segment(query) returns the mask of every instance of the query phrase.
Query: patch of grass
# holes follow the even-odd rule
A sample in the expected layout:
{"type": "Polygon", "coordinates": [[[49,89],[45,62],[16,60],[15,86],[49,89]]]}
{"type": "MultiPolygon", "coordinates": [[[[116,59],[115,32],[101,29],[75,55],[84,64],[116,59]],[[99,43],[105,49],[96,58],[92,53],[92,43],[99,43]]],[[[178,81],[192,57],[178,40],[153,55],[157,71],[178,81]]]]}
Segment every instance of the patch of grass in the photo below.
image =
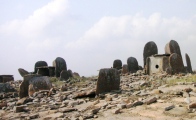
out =
{"type": "Polygon", "coordinates": [[[58,87],[59,87],[65,83],[63,81],[59,81],[61,80],[55,77],[51,77],[50,80],[51,83],[58,87]]]}
{"type": "Polygon", "coordinates": [[[196,82],[196,75],[190,75],[192,76],[187,76],[179,78],[173,79],[168,79],[166,82],[166,84],[171,85],[176,85],[178,83],[185,83],[186,84],[187,83],[196,82]]]}

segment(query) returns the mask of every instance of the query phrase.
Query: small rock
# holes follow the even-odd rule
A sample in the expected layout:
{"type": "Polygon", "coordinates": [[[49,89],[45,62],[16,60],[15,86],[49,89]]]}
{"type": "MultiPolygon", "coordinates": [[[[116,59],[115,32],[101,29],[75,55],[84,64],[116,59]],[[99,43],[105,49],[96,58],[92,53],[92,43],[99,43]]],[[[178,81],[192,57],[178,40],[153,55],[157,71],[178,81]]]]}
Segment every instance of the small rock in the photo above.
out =
{"type": "Polygon", "coordinates": [[[196,107],[196,103],[193,103],[189,104],[188,108],[190,109],[193,108],[195,109],[196,107]]]}
{"type": "Polygon", "coordinates": [[[154,89],[151,93],[153,94],[157,94],[164,93],[162,91],[158,89],[154,89]]]}
{"type": "Polygon", "coordinates": [[[196,93],[194,92],[190,92],[189,94],[196,97],[196,93]]]}
{"type": "Polygon", "coordinates": [[[65,84],[61,86],[61,91],[67,91],[68,89],[67,84],[65,84]]]}
{"type": "Polygon", "coordinates": [[[187,97],[183,100],[188,104],[190,104],[191,100],[190,102],[190,97],[187,97]]]}
{"type": "Polygon", "coordinates": [[[93,114],[97,114],[99,112],[100,108],[101,107],[97,107],[91,110],[92,115],[93,114]]]}
{"type": "Polygon", "coordinates": [[[59,111],[63,113],[68,112],[74,111],[78,110],[74,108],[70,108],[64,107],[66,108],[60,108],[59,111]]]}
{"type": "Polygon", "coordinates": [[[183,97],[190,97],[189,93],[187,92],[183,92],[183,97]]]}
{"type": "Polygon", "coordinates": [[[176,107],[173,105],[172,105],[167,107],[166,106],[165,111],[168,111],[176,107]]]}
{"type": "Polygon", "coordinates": [[[190,92],[194,90],[191,88],[185,88],[184,91],[189,93],[190,92]]]}
{"type": "Polygon", "coordinates": [[[0,109],[2,109],[2,108],[7,106],[7,102],[3,102],[1,103],[0,104],[0,109]]]}
{"type": "Polygon", "coordinates": [[[141,105],[143,105],[143,102],[141,101],[137,101],[133,103],[131,107],[135,107],[141,105]]]}
{"type": "Polygon", "coordinates": [[[29,119],[35,119],[39,117],[39,114],[37,113],[33,114],[32,113],[29,117],[31,118],[29,119]]]}
{"type": "Polygon", "coordinates": [[[112,113],[116,114],[120,113],[120,109],[119,108],[115,108],[117,109],[112,110],[112,113]]]}
{"type": "Polygon", "coordinates": [[[145,100],[144,99],[144,103],[148,104],[147,105],[151,104],[155,102],[157,102],[157,98],[156,97],[153,97],[149,98],[145,100]]]}
{"type": "Polygon", "coordinates": [[[124,104],[118,104],[117,107],[121,109],[127,108],[126,107],[126,105],[124,104]]]}
{"type": "Polygon", "coordinates": [[[14,106],[13,111],[16,113],[25,111],[24,110],[24,106],[14,106]]]}

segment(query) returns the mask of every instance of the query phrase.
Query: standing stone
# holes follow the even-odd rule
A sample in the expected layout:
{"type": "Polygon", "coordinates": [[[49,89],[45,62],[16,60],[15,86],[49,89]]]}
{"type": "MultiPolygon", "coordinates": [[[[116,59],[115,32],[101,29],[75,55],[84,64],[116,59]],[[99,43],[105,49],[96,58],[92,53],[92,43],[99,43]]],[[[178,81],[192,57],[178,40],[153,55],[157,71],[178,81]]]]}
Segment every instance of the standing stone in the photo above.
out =
{"type": "Polygon", "coordinates": [[[152,55],[157,54],[158,54],[158,49],[156,43],[152,41],[151,41],[147,43],[146,44],[144,48],[143,55],[144,68],[146,64],[146,62],[147,57],[148,57],[152,55]]]}
{"type": "Polygon", "coordinates": [[[70,69],[66,72],[68,72],[69,77],[73,77],[72,69],[71,71],[70,69]]]}
{"type": "Polygon", "coordinates": [[[125,74],[129,72],[128,67],[127,63],[126,65],[125,63],[122,68],[122,73],[125,74]]]}
{"type": "Polygon", "coordinates": [[[48,69],[49,69],[49,73],[50,77],[54,77],[55,75],[55,67],[51,66],[49,66],[48,69]]]}
{"type": "Polygon", "coordinates": [[[105,68],[107,69],[102,69],[99,71],[99,75],[97,83],[96,92],[97,95],[101,93],[108,92],[110,92],[112,90],[119,90],[120,84],[120,76],[118,70],[113,68],[105,68]]]}
{"type": "Polygon", "coordinates": [[[172,73],[174,74],[178,73],[176,74],[183,72],[184,72],[184,67],[181,56],[179,54],[175,53],[174,53],[170,55],[169,59],[169,63],[172,69],[172,73]]]}
{"type": "Polygon", "coordinates": [[[60,75],[60,79],[63,80],[68,80],[69,79],[69,75],[68,71],[64,70],[62,70],[60,75]]]}
{"type": "Polygon", "coordinates": [[[21,68],[18,69],[18,70],[21,76],[23,77],[28,74],[29,74],[29,72],[21,68]]]}
{"type": "Polygon", "coordinates": [[[137,59],[133,57],[129,57],[127,60],[128,68],[129,72],[133,73],[137,72],[138,69],[139,71],[138,63],[137,59]]]}
{"type": "Polygon", "coordinates": [[[53,65],[55,68],[55,75],[56,77],[60,77],[60,74],[62,70],[66,70],[67,72],[67,67],[66,63],[64,59],[60,57],[58,57],[53,61],[53,65]]]}
{"type": "Polygon", "coordinates": [[[189,73],[193,73],[191,63],[191,61],[189,56],[186,52],[185,56],[187,65],[187,70],[189,73]]]}
{"type": "Polygon", "coordinates": [[[35,63],[34,72],[34,74],[37,74],[38,68],[37,67],[49,66],[48,65],[45,61],[39,61],[35,63]]]}
{"type": "Polygon", "coordinates": [[[118,59],[116,60],[114,60],[113,64],[113,68],[115,68],[119,70],[120,69],[122,69],[122,61],[118,59]]]}
{"type": "Polygon", "coordinates": [[[171,54],[176,53],[182,57],[181,52],[179,45],[175,40],[171,40],[170,42],[166,44],[165,49],[165,53],[167,54],[171,54]]]}

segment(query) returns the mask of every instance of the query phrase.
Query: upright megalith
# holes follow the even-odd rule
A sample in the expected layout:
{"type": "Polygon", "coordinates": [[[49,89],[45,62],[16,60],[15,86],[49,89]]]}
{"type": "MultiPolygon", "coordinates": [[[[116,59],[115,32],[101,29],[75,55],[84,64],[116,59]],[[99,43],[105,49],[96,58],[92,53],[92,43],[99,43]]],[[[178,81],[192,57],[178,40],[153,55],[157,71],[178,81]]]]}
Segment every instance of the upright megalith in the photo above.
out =
{"type": "Polygon", "coordinates": [[[120,69],[122,69],[122,61],[118,59],[114,60],[113,64],[113,68],[115,68],[119,70],[120,69]]]}
{"type": "Polygon", "coordinates": [[[189,73],[193,73],[192,68],[191,61],[189,56],[186,52],[185,56],[187,65],[187,72],[189,73]]]}
{"type": "Polygon", "coordinates": [[[69,74],[67,70],[62,70],[60,74],[60,79],[63,80],[68,80],[69,78],[69,74]]]}
{"type": "Polygon", "coordinates": [[[182,57],[180,47],[178,43],[174,40],[171,40],[170,42],[166,44],[165,49],[165,54],[171,54],[176,53],[182,57]]]}
{"type": "Polygon", "coordinates": [[[184,67],[182,59],[180,55],[176,53],[174,53],[170,55],[169,59],[169,63],[172,69],[172,73],[175,74],[183,73],[184,71],[184,67]]]}
{"type": "Polygon", "coordinates": [[[96,88],[96,93],[97,95],[101,93],[113,91],[111,90],[119,90],[120,86],[120,75],[117,69],[111,68],[105,68],[107,69],[102,69],[99,71],[99,75],[96,88]]]}
{"type": "Polygon", "coordinates": [[[133,57],[129,57],[127,60],[128,68],[129,72],[134,73],[138,71],[139,69],[138,63],[137,59],[133,57]]]}
{"type": "Polygon", "coordinates": [[[151,41],[147,43],[146,44],[144,48],[143,55],[144,69],[146,64],[146,59],[152,55],[158,54],[158,49],[156,43],[152,41],[151,41]]]}
{"type": "Polygon", "coordinates": [[[43,61],[39,61],[35,63],[34,70],[34,74],[37,74],[38,68],[39,67],[41,67],[48,66],[47,62],[43,61]]]}
{"type": "Polygon", "coordinates": [[[59,57],[58,57],[53,61],[53,65],[55,68],[55,75],[56,77],[60,77],[60,72],[61,74],[62,70],[66,70],[67,72],[67,67],[66,62],[63,58],[59,57]]]}

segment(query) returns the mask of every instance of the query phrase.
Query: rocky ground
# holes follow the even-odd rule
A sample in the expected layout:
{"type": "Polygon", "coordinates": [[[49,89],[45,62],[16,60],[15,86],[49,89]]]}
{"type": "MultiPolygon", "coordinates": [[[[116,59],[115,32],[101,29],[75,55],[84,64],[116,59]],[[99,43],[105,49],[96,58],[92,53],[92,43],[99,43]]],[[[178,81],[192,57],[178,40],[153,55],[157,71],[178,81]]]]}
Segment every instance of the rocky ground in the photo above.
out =
{"type": "MultiPolygon", "coordinates": [[[[53,81],[53,85],[54,87],[50,90],[44,90],[34,93],[32,97],[28,97],[19,99],[17,92],[0,93],[0,120],[27,120],[31,119],[44,120],[81,120],[85,119],[102,120],[131,120],[129,119],[138,120],[192,120],[196,119],[196,74],[189,74],[169,75],[163,74],[151,75],[151,76],[143,74],[142,70],[137,72],[138,73],[121,75],[121,79],[120,90],[116,90],[97,96],[95,94],[95,89],[96,85],[97,77],[83,78],[73,78],[66,82],[58,81],[53,81]]],[[[16,81],[11,84],[17,89],[21,81],[16,81]]]]}

